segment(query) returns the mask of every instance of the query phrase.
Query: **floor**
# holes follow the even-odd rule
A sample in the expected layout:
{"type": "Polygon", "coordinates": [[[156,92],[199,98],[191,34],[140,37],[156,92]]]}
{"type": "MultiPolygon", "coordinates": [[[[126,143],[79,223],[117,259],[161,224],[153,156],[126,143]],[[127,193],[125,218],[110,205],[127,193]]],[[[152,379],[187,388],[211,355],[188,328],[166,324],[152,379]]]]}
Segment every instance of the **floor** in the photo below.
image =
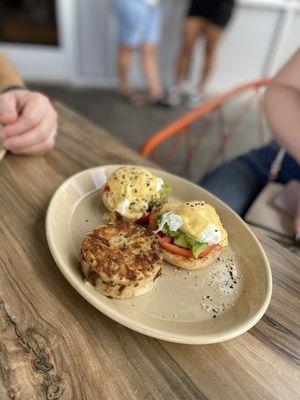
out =
{"type": "MultiPolygon", "coordinates": [[[[159,109],[152,106],[135,107],[123,101],[114,90],[71,88],[73,87],[34,85],[33,89],[46,93],[51,99],[61,101],[94,122],[132,148],[138,151],[149,137],[185,113],[190,110],[183,106],[173,109],[159,109]]],[[[206,137],[194,151],[193,159],[188,155],[191,166],[188,172],[183,170],[182,166],[187,163],[185,159],[186,154],[184,142],[179,146],[179,150],[175,153],[174,158],[166,168],[173,172],[182,174],[197,182],[202,174],[210,168],[222,161],[225,157],[216,157],[215,152],[219,142],[219,128],[216,121],[219,116],[216,116],[206,137]]],[[[230,158],[258,145],[257,112],[253,106],[246,114],[243,123],[238,127],[237,134],[227,145],[226,156],[230,158]]],[[[238,99],[228,106],[225,111],[226,122],[234,120],[247,96],[242,99],[238,99]]],[[[204,124],[202,120],[191,129],[192,140],[196,140],[204,124]]],[[[160,151],[162,156],[167,154],[169,143],[161,147],[160,151]]],[[[229,124],[228,131],[234,132],[234,127],[229,124]]]]}

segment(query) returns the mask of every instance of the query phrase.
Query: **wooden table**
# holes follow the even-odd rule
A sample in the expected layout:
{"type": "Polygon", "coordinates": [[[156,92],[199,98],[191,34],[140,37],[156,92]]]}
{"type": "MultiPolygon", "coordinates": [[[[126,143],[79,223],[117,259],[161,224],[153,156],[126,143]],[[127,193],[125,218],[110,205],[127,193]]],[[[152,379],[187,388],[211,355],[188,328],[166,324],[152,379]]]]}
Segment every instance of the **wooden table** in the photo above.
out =
{"type": "Polygon", "coordinates": [[[219,344],[203,346],[193,346],[174,344],[156,340],[131,331],[106,317],[86,302],[68,283],[60,273],[49,252],[45,235],[45,214],[50,198],[57,187],[69,176],[85,168],[108,163],[138,163],[148,165],[146,161],[83,118],[58,103],[57,107],[61,117],[57,149],[45,157],[31,158],[8,155],[0,164],[0,273],[0,399],[38,400],[43,399],[115,400],[148,399],[174,400],[211,399],[276,399],[285,400],[300,399],[300,260],[273,242],[258,235],[271,263],[274,281],[273,297],[266,315],[251,331],[231,341],[219,344]]]}

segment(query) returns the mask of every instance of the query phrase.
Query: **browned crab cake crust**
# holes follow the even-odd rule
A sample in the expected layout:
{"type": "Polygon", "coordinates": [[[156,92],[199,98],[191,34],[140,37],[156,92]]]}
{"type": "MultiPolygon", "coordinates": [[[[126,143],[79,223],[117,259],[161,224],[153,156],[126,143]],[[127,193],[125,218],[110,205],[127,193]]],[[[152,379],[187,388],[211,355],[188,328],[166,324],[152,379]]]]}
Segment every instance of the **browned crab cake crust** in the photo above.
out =
{"type": "Polygon", "coordinates": [[[155,234],[143,227],[121,220],[114,223],[100,226],[86,236],[82,244],[81,251],[81,263],[83,273],[89,282],[93,284],[101,293],[107,296],[117,298],[126,298],[142,294],[152,289],[155,279],[161,275],[162,265],[162,252],[155,234]]]}

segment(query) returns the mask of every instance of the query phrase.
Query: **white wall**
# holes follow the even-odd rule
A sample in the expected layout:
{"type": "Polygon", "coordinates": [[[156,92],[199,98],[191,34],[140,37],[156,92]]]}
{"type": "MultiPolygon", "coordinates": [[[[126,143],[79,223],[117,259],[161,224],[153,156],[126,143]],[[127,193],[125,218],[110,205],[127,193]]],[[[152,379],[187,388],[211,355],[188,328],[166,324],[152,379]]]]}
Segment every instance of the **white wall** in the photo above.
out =
{"type": "MultiPolygon", "coordinates": [[[[110,0],[56,0],[60,13],[59,27],[62,46],[55,50],[39,46],[0,46],[10,56],[25,79],[43,81],[66,81],[76,85],[113,86],[117,84],[115,59],[117,42],[116,25],[110,0]]],[[[220,46],[217,66],[209,84],[208,90],[213,92],[222,90],[240,82],[257,78],[275,71],[295,50],[300,44],[300,2],[296,0],[240,0],[236,12],[220,46]]],[[[189,0],[161,0],[164,18],[163,33],[160,52],[161,75],[165,85],[171,84],[179,44],[183,17],[189,0]]],[[[191,73],[191,81],[196,82],[201,66],[202,58],[201,43],[199,43],[195,55],[195,60],[191,73]]],[[[136,62],[133,72],[133,80],[139,84],[143,82],[136,62]]]]}

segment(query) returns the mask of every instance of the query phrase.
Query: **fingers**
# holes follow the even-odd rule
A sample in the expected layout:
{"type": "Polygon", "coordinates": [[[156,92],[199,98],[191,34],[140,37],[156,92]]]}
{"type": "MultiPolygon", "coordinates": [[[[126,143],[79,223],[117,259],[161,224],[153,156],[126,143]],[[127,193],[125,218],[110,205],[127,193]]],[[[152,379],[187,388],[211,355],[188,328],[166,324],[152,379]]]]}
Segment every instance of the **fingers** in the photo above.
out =
{"type": "Polygon", "coordinates": [[[28,92],[21,98],[15,93],[17,104],[20,109],[19,112],[19,116],[16,120],[5,127],[1,131],[0,136],[2,139],[6,139],[10,137],[16,136],[28,131],[37,126],[45,116],[47,112],[51,106],[49,101],[47,97],[39,93],[28,92]]]}
{"type": "Polygon", "coordinates": [[[2,117],[5,116],[3,120],[8,121],[6,126],[0,130],[0,136],[4,141],[4,147],[12,152],[16,154],[43,154],[52,149],[55,143],[55,136],[57,128],[57,114],[47,97],[39,93],[34,93],[27,90],[22,91],[12,91],[0,97],[0,124],[1,122],[1,109],[2,111],[2,117]],[[7,116],[12,108],[18,116],[14,114],[14,118],[9,119],[7,116]]]}
{"type": "Polygon", "coordinates": [[[0,96],[0,124],[5,125],[13,123],[17,120],[18,116],[17,105],[15,100],[15,96],[11,93],[6,93],[0,96]]]}
{"type": "Polygon", "coordinates": [[[39,143],[31,146],[15,148],[12,152],[15,154],[22,155],[41,155],[45,154],[54,148],[55,144],[56,133],[56,129],[55,129],[44,142],[39,143]]]}
{"type": "Polygon", "coordinates": [[[56,130],[57,122],[57,115],[54,109],[50,108],[45,118],[40,121],[38,125],[24,133],[20,134],[16,136],[12,136],[4,140],[4,145],[6,149],[14,152],[20,148],[24,148],[34,146],[46,142],[49,136],[52,132],[56,130]]]}

